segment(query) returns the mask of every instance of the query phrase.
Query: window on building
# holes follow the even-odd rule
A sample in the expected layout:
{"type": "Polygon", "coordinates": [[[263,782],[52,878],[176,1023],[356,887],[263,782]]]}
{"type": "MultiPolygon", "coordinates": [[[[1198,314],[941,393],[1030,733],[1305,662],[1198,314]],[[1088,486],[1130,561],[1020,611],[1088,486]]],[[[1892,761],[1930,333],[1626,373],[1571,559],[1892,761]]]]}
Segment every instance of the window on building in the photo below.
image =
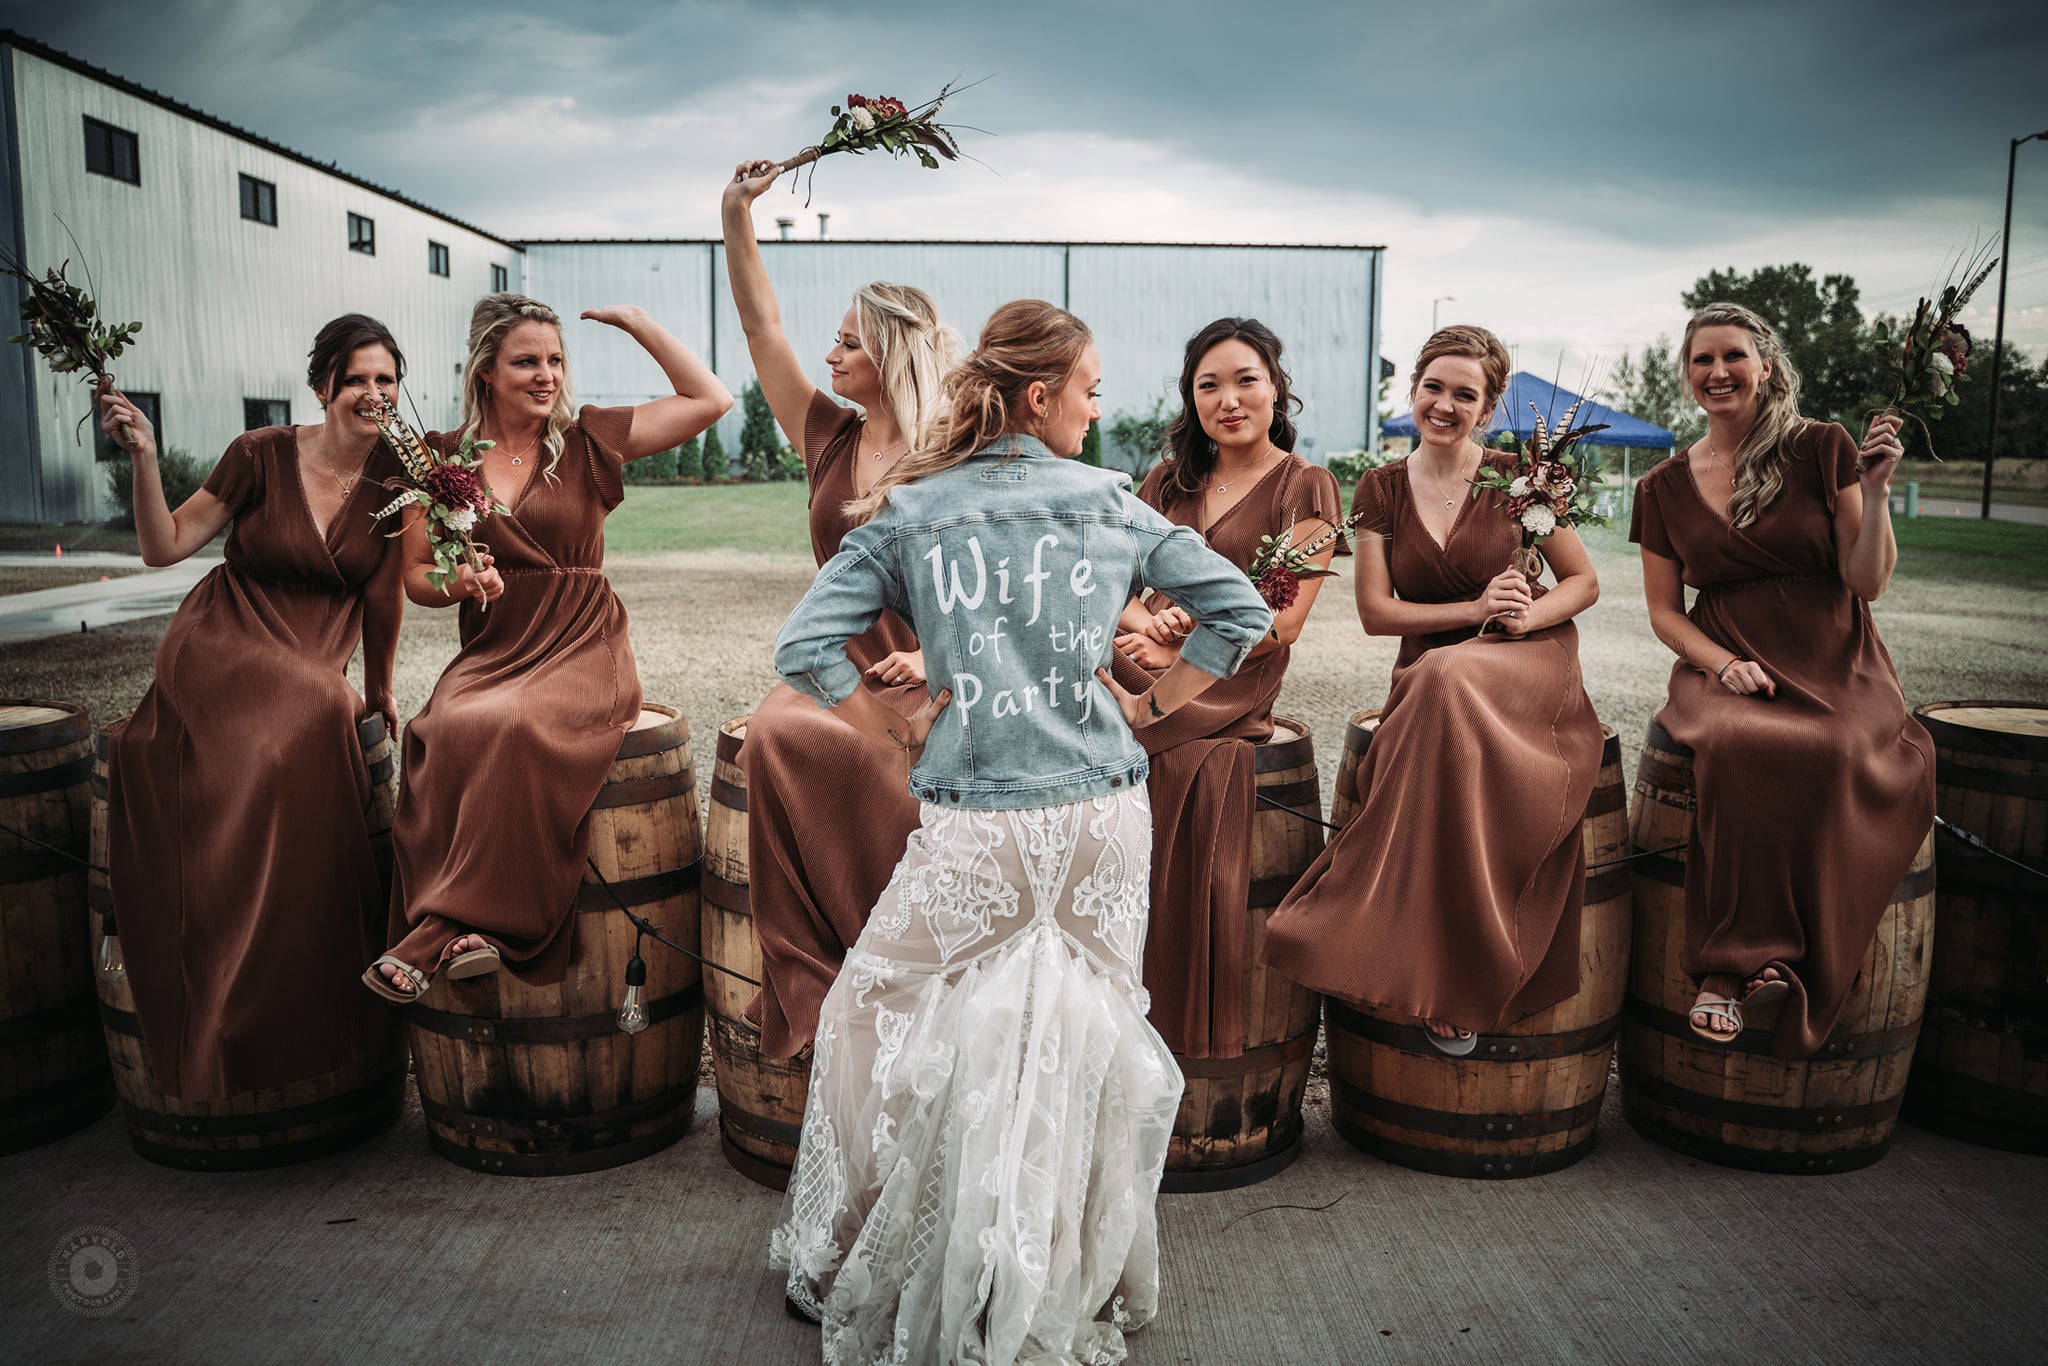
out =
{"type": "Polygon", "coordinates": [[[375,235],[374,220],[351,212],[348,216],[349,249],[369,255],[375,255],[375,235]]]}
{"type": "Polygon", "coordinates": [[[255,430],[260,428],[290,425],[289,400],[279,399],[244,398],[244,430],[255,430]]]}
{"type": "MultiPolygon", "coordinates": [[[[161,419],[159,393],[123,390],[127,397],[149,420],[156,433],[157,446],[160,452],[168,448],[161,419]]],[[[90,419],[95,435],[95,458],[102,462],[128,459],[127,452],[113,441],[99,426],[99,412],[95,403],[90,419]]]]}
{"type": "Polygon", "coordinates": [[[273,226],[277,226],[276,189],[275,184],[242,173],[239,178],[240,188],[240,212],[243,219],[273,226]]]}
{"type": "Polygon", "coordinates": [[[500,293],[509,290],[509,272],[505,266],[495,264],[491,266],[491,289],[493,293],[500,293]]]}
{"type": "Polygon", "coordinates": [[[428,246],[428,268],[431,274],[447,278],[450,274],[450,258],[449,249],[445,244],[429,241],[428,246]]]}
{"type": "Polygon", "coordinates": [[[83,120],[86,152],[86,164],[88,171],[135,184],[140,184],[138,141],[136,134],[85,116],[83,120]]]}

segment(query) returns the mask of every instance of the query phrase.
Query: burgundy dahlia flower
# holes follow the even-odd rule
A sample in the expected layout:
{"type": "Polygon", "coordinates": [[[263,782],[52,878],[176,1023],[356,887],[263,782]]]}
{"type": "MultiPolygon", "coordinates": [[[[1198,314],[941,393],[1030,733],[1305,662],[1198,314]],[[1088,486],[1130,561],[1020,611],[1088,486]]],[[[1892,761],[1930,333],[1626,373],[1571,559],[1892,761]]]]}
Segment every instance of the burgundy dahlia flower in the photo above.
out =
{"type": "Polygon", "coordinates": [[[436,464],[428,470],[423,481],[428,491],[437,503],[452,510],[466,508],[481,511],[488,505],[488,493],[481,477],[474,469],[448,464],[436,464]]]}
{"type": "Polygon", "coordinates": [[[1293,605],[1297,598],[1299,583],[1299,577],[1284,565],[1276,564],[1266,570],[1255,586],[1261,597],[1275,614],[1283,612],[1293,605]]]}

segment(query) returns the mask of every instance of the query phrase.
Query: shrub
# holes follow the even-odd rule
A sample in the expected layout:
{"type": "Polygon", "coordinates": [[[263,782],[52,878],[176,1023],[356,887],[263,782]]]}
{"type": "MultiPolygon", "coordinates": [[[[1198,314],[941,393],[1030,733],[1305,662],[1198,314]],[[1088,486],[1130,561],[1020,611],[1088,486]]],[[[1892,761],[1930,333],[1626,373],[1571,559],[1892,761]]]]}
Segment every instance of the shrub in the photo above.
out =
{"type": "Polygon", "coordinates": [[[801,482],[807,477],[802,456],[791,446],[784,445],[778,453],[778,468],[775,476],[778,480],[801,482]]]}
{"type": "Polygon", "coordinates": [[[701,461],[702,478],[706,484],[724,481],[728,477],[729,464],[718,427],[714,425],[704,433],[701,461]]]}
{"type": "Polygon", "coordinates": [[[1099,467],[1102,465],[1102,437],[1099,420],[1091,420],[1078,459],[1083,464],[1099,467]]]}
{"type": "MultiPolygon", "coordinates": [[[[187,499],[202,487],[210,471],[183,448],[173,447],[160,451],[158,465],[167,504],[174,511],[187,499]]],[[[109,493],[117,508],[107,524],[112,527],[130,529],[134,528],[133,507],[133,471],[130,459],[125,453],[105,462],[109,493]]]]}
{"type": "Polygon", "coordinates": [[[783,444],[782,436],[758,380],[749,380],[742,397],[743,419],[739,441],[741,463],[744,477],[757,480],[775,479],[779,454],[783,444]]]}
{"type": "Polygon", "coordinates": [[[1166,408],[1165,398],[1156,398],[1149,413],[1119,413],[1109,424],[1105,435],[1114,450],[1114,466],[1129,472],[1135,480],[1141,480],[1167,453],[1167,430],[1171,417],[1166,408]]]}
{"type": "Polygon", "coordinates": [[[677,454],[673,448],[625,463],[622,482],[638,485],[668,485],[676,482],[677,454]]]}
{"type": "Polygon", "coordinates": [[[1389,463],[1398,457],[1381,452],[1359,450],[1333,453],[1326,463],[1340,485],[1352,485],[1367,472],[1389,463]]]}
{"type": "Polygon", "coordinates": [[[683,480],[701,479],[703,475],[701,444],[699,438],[693,437],[678,448],[676,460],[676,478],[683,480]]]}

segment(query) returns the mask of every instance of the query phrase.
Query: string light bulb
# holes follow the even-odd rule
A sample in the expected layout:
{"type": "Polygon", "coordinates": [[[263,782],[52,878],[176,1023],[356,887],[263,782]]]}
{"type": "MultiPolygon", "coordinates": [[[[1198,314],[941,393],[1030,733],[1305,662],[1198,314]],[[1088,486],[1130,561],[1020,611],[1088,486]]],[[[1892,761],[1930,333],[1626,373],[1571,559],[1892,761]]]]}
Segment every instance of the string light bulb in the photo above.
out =
{"type": "Polygon", "coordinates": [[[125,957],[114,915],[103,915],[101,923],[102,937],[97,959],[97,971],[102,979],[111,982],[125,980],[125,957]]]}
{"type": "Polygon", "coordinates": [[[644,989],[647,978],[646,964],[640,955],[637,940],[635,952],[626,969],[626,988],[625,995],[617,1016],[618,1029],[630,1035],[645,1031],[651,1022],[644,1001],[644,989]]]}

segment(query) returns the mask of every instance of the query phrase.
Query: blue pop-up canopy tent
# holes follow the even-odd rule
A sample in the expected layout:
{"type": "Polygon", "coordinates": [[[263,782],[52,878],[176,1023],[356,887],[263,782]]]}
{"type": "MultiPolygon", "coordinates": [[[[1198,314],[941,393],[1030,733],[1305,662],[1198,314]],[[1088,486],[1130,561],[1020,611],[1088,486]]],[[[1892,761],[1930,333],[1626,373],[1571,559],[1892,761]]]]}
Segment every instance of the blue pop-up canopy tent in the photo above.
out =
{"type": "MultiPolygon", "coordinates": [[[[1489,438],[1511,426],[1517,436],[1526,441],[1532,434],[1538,411],[1552,428],[1581,397],[1526,372],[1516,372],[1511,378],[1500,407],[1493,414],[1494,424],[1486,434],[1489,438]]],[[[1606,423],[1609,428],[1584,439],[1590,444],[1631,447],[1669,449],[1675,444],[1672,431],[1590,400],[1574,415],[1573,426],[1606,423]]],[[[1417,433],[1412,412],[1388,420],[1382,424],[1382,435],[1414,438],[1417,433]]]]}

